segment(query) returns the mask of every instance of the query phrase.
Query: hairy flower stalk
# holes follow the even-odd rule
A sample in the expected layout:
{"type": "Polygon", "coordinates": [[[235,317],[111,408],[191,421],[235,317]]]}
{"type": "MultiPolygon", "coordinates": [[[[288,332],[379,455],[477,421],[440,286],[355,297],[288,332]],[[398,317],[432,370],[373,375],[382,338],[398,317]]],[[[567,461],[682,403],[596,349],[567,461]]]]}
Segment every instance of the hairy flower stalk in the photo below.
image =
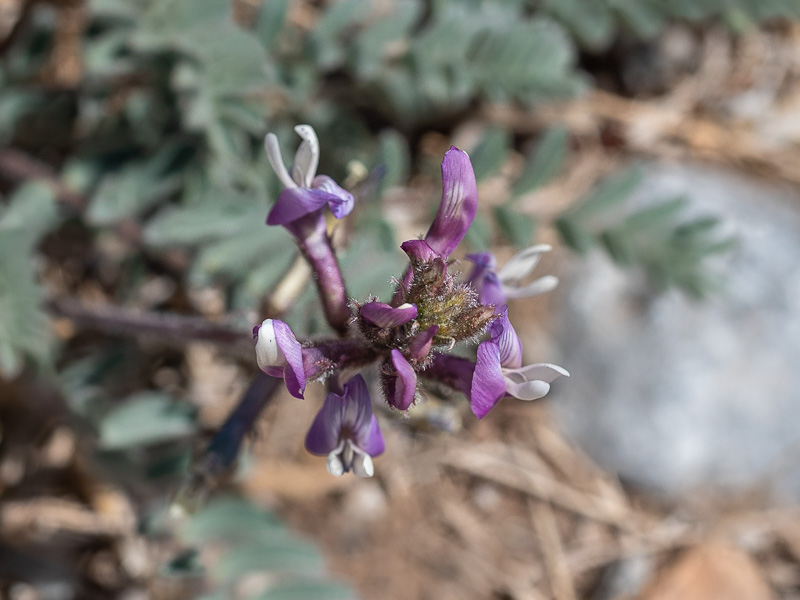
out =
{"type": "Polygon", "coordinates": [[[326,318],[341,337],[337,339],[300,341],[285,322],[268,319],[254,329],[259,367],[268,374],[282,377],[290,394],[302,399],[308,381],[325,381],[329,387],[328,394],[307,435],[306,446],[311,453],[326,456],[328,472],[338,476],[351,471],[363,478],[374,474],[373,458],[383,452],[385,445],[364,378],[353,372],[374,366],[385,402],[395,411],[409,411],[420,399],[420,381],[435,380],[465,394],[476,417],[484,418],[504,396],[532,400],[546,395],[554,378],[569,375],[563,368],[548,363],[522,366],[522,345],[507,316],[506,299],[527,297],[552,289],[558,281],[550,275],[524,284],[542,254],[551,247],[542,245],[523,250],[499,270],[493,255],[484,252],[467,256],[475,265],[467,279],[451,269],[450,256],[464,238],[477,212],[477,185],[468,155],[453,146],[446,152],[442,164],[442,197],[435,219],[423,238],[405,241],[401,246],[410,263],[388,304],[372,296],[364,302],[349,300],[327,230],[325,206],[338,220],[353,209],[353,197],[327,177],[315,176],[319,155],[317,137],[309,126],[295,128],[303,140],[290,173],[282,162],[276,137],[270,133],[265,141],[270,162],[285,187],[268,216],[267,224],[287,227],[313,270],[326,318]],[[457,343],[477,344],[475,360],[453,356],[449,353],[457,343]]]}

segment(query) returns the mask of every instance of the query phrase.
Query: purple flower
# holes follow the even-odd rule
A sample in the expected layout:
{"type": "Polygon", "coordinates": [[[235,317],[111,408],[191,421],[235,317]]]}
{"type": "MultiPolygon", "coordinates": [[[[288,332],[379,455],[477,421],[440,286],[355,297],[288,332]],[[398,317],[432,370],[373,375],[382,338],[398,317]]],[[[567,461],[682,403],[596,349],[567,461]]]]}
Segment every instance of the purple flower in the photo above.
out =
{"type": "Polygon", "coordinates": [[[339,476],[351,470],[360,477],[370,477],[374,474],[373,457],[381,454],[385,448],[385,443],[377,420],[373,413],[371,403],[366,384],[360,374],[356,375],[346,383],[342,394],[330,392],[308,431],[305,442],[307,450],[313,454],[322,456],[327,455],[327,469],[333,476],[339,476]]]}
{"type": "Polygon", "coordinates": [[[303,237],[324,219],[323,208],[327,205],[335,217],[339,219],[350,213],[354,205],[354,199],[351,194],[339,186],[329,177],[322,175],[315,177],[319,159],[319,145],[317,137],[312,127],[308,125],[298,125],[294,129],[303,140],[295,156],[295,161],[290,174],[283,162],[277,137],[270,132],[265,139],[265,146],[269,161],[281,182],[285,187],[272,208],[267,219],[267,225],[283,225],[298,238],[303,237]]]}
{"type": "Polygon", "coordinates": [[[298,398],[303,398],[303,394],[306,384],[306,377],[303,365],[302,349],[290,327],[284,321],[267,319],[253,329],[253,333],[256,340],[256,355],[258,364],[262,371],[272,376],[283,378],[289,393],[298,398]]]}
{"type": "Polygon", "coordinates": [[[441,201],[437,214],[424,239],[428,246],[441,257],[447,258],[462,240],[473,221],[477,210],[478,195],[474,172],[468,154],[453,146],[445,154],[441,167],[443,188],[441,201]]]}
{"type": "Polygon", "coordinates": [[[394,308],[386,303],[377,302],[368,302],[361,306],[359,313],[362,318],[373,325],[385,329],[389,329],[398,327],[409,322],[417,317],[417,307],[412,304],[406,303],[394,308]]]}
{"type": "Polygon", "coordinates": [[[479,293],[481,303],[494,305],[498,312],[508,299],[526,298],[549,291],[556,287],[558,281],[556,277],[549,275],[537,279],[523,286],[522,281],[528,277],[538,263],[542,253],[552,250],[551,245],[541,244],[526,249],[516,254],[500,270],[496,269],[496,260],[491,253],[485,252],[466,255],[475,264],[468,281],[479,293]]]}
{"type": "Polygon", "coordinates": [[[475,367],[470,388],[470,400],[473,413],[480,419],[486,416],[503,397],[510,396],[523,400],[534,400],[544,396],[549,392],[551,382],[559,376],[569,376],[568,372],[560,366],[547,363],[522,366],[522,350],[520,341],[507,317],[507,311],[504,306],[499,318],[489,326],[490,338],[482,342],[478,347],[475,367]]]}
{"type": "Polygon", "coordinates": [[[423,361],[428,357],[433,344],[433,340],[439,329],[438,325],[433,325],[418,333],[411,338],[408,344],[408,354],[410,358],[418,363],[423,361]]]}
{"type": "Polygon", "coordinates": [[[406,411],[413,404],[416,392],[417,376],[412,366],[399,350],[391,349],[391,358],[384,363],[382,378],[384,391],[388,403],[399,410],[406,411]]]}

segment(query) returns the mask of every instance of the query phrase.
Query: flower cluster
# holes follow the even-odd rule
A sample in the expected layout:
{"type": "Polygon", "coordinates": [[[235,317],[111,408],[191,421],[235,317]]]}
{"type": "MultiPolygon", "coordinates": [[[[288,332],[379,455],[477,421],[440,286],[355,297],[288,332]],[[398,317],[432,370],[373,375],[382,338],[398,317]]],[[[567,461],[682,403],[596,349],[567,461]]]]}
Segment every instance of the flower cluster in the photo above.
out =
{"type": "Polygon", "coordinates": [[[299,341],[286,322],[268,318],[253,330],[259,367],[269,375],[283,378],[290,394],[302,399],[308,381],[327,381],[330,390],[308,433],[305,446],[312,454],[327,455],[327,470],[336,477],[352,470],[358,476],[373,476],[373,458],[384,451],[385,444],[364,379],[358,374],[342,382],[343,375],[376,364],[385,401],[398,411],[407,411],[417,402],[419,378],[437,381],[464,393],[476,417],[482,420],[504,396],[533,401],[546,395],[554,378],[570,375],[565,369],[553,364],[522,365],[522,344],[508,318],[506,300],[527,297],[553,289],[558,280],[549,275],[524,285],[543,252],[551,248],[541,244],[520,252],[498,270],[494,257],[487,252],[466,256],[474,265],[466,279],[453,271],[450,257],[467,232],[476,214],[478,199],[476,181],[468,154],[452,146],[442,161],[442,198],[435,218],[424,238],[406,241],[400,246],[409,258],[409,267],[398,281],[394,295],[387,304],[373,297],[362,303],[349,300],[326,226],[326,207],[336,220],[345,217],[353,208],[353,197],[328,177],[315,175],[319,159],[319,144],[312,127],[303,124],[295,129],[302,139],[290,172],[284,165],[275,135],[266,136],[268,158],[285,188],[269,213],[267,224],[287,227],[313,270],[325,316],[339,337],[335,339],[299,341]],[[478,343],[475,361],[449,353],[458,342],[478,343]]]}

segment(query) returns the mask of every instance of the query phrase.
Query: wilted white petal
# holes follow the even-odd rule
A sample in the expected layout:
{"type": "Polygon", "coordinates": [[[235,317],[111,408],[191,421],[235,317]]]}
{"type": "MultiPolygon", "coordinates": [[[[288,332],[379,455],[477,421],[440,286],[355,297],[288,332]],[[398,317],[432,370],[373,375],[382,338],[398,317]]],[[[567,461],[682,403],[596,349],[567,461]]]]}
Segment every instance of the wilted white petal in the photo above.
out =
{"type": "Polygon", "coordinates": [[[288,364],[286,359],[278,344],[272,319],[266,319],[262,323],[258,331],[255,350],[258,364],[263,371],[269,367],[282,367],[288,364]]]}
{"type": "Polygon", "coordinates": [[[309,125],[298,125],[293,129],[303,140],[298,149],[295,156],[295,160],[292,170],[295,180],[302,187],[312,187],[312,182],[317,172],[320,151],[318,139],[314,129],[309,125]]]}
{"type": "Polygon", "coordinates": [[[502,284],[502,288],[507,298],[512,299],[526,298],[548,292],[557,287],[558,283],[557,277],[550,275],[546,275],[524,286],[514,286],[502,284]]]}
{"type": "Polygon", "coordinates": [[[531,273],[539,262],[542,253],[552,250],[552,246],[545,244],[539,244],[525,249],[516,254],[510,259],[496,272],[499,279],[504,283],[518,281],[523,279],[531,273]]]}
{"type": "Polygon", "coordinates": [[[265,138],[265,149],[270,163],[274,171],[283,185],[287,188],[293,188],[298,187],[289,174],[286,168],[281,155],[278,139],[273,133],[268,133],[265,138]]]}
{"type": "Polygon", "coordinates": [[[329,454],[326,463],[326,467],[328,472],[332,475],[339,477],[344,474],[344,466],[339,456],[338,448],[329,454]]]}
{"type": "Polygon", "coordinates": [[[353,472],[360,477],[372,477],[374,474],[374,465],[372,459],[369,454],[366,453],[355,447],[356,452],[354,457],[353,468],[353,472]]]}

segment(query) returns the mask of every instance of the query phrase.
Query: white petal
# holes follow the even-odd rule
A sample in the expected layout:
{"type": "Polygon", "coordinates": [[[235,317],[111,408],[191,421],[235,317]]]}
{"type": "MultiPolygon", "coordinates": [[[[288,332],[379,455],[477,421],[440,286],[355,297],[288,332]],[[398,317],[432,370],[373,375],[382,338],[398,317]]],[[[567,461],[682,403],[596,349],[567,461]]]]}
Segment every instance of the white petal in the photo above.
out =
{"type": "Polygon", "coordinates": [[[272,319],[265,319],[258,331],[256,346],[255,348],[258,365],[263,371],[269,367],[282,367],[288,364],[286,359],[277,342],[272,319]]]}
{"type": "Polygon", "coordinates": [[[339,477],[343,475],[344,471],[344,467],[342,462],[339,457],[338,452],[335,450],[329,454],[326,463],[326,467],[328,472],[332,475],[339,477]]]}
{"type": "Polygon", "coordinates": [[[540,380],[533,381],[515,382],[506,377],[506,393],[518,399],[528,401],[544,397],[550,390],[550,384],[540,380]]]}
{"type": "Polygon", "coordinates": [[[370,455],[358,449],[354,458],[353,467],[353,472],[360,477],[372,477],[374,474],[374,465],[370,455]]]}
{"type": "Polygon", "coordinates": [[[497,272],[498,277],[503,283],[521,280],[528,276],[533,270],[539,262],[542,253],[552,250],[552,247],[546,244],[540,244],[525,249],[515,255],[504,264],[497,272]]]}
{"type": "Polygon", "coordinates": [[[556,276],[548,275],[535,280],[524,286],[512,286],[502,285],[502,288],[507,298],[512,299],[526,298],[548,292],[555,288],[559,284],[556,276]]]}
{"type": "Polygon", "coordinates": [[[320,152],[318,138],[313,128],[309,125],[298,125],[293,129],[303,140],[296,153],[295,157],[295,161],[292,168],[297,183],[303,187],[310,188],[318,167],[319,157],[320,152]]]}
{"type": "Polygon", "coordinates": [[[540,380],[549,383],[561,376],[569,377],[570,375],[566,369],[557,365],[549,363],[539,363],[537,364],[527,365],[517,369],[504,369],[504,375],[511,377],[517,381],[525,380],[527,381],[540,380]]]}
{"type": "Polygon", "coordinates": [[[293,181],[286,168],[281,155],[278,139],[273,133],[268,133],[265,138],[265,147],[268,158],[271,165],[276,174],[283,185],[288,188],[293,188],[298,185],[293,181]]]}

